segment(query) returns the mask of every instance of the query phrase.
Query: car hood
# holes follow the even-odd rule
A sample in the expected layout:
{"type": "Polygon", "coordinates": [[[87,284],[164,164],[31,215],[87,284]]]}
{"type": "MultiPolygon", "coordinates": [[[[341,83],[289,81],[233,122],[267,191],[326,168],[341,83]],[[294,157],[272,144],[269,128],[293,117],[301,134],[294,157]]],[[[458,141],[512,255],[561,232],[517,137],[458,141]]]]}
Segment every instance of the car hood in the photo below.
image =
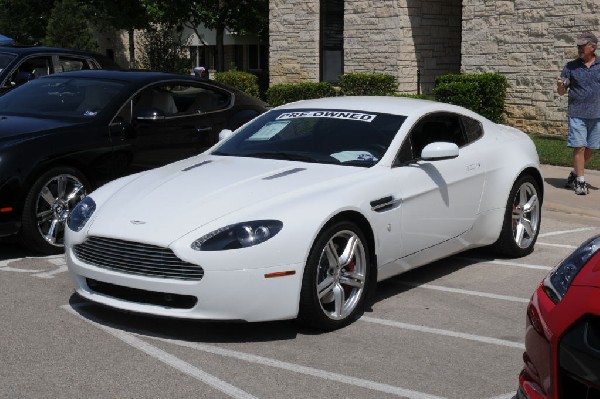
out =
{"type": "MultiPolygon", "coordinates": [[[[89,227],[88,234],[126,239],[130,237],[159,245],[166,245],[188,233],[220,218],[251,207],[255,210],[261,209],[271,209],[282,201],[290,203],[298,196],[325,187],[329,188],[340,183],[344,177],[363,172],[365,168],[249,158],[200,156],[146,172],[110,194],[103,192],[98,197],[103,198],[89,227]]],[[[267,217],[264,212],[255,216],[261,218],[267,217]]],[[[234,220],[240,223],[247,220],[234,220]]]]}
{"type": "Polygon", "coordinates": [[[35,117],[21,116],[1,115],[0,111],[0,143],[4,141],[10,141],[29,138],[37,133],[67,126],[75,125],[74,123],[69,121],[49,119],[35,117]]]}

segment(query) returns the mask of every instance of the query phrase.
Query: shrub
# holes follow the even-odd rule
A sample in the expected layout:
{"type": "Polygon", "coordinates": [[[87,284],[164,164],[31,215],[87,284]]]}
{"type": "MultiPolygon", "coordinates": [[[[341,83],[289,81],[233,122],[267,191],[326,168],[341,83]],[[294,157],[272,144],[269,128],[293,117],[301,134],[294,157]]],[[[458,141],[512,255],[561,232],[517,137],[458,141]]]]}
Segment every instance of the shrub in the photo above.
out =
{"type": "Polygon", "coordinates": [[[230,71],[226,72],[219,72],[215,73],[214,78],[215,81],[228,85],[253,96],[258,97],[260,96],[258,80],[258,77],[252,74],[247,72],[235,71],[230,71]]]}
{"type": "Polygon", "coordinates": [[[339,80],[339,85],[343,94],[349,96],[371,95],[376,96],[381,96],[392,95],[395,91],[397,87],[397,80],[395,76],[386,74],[368,73],[349,73],[341,76],[339,80]]]}
{"type": "Polygon", "coordinates": [[[450,103],[463,106],[476,112],[495,122],[502,122],[503,119],[506,91],[508,84],[505,76],[495,73],[486,73],[482,74],[453,74],[443,75],[436,77],[436,86],[433,91],[435,96],[438,101],[450,103]]]}
{"type": "Polygon", "coordinates": [[[337,92],[331,83],[323,82],[316,83],[312,82],[306,82],[308,83],[286,84],[276,84],[270,87],[266,92],[266,101],[272,106],[278,106],[287,103],[301,100],[336,96],[337,92]]]}

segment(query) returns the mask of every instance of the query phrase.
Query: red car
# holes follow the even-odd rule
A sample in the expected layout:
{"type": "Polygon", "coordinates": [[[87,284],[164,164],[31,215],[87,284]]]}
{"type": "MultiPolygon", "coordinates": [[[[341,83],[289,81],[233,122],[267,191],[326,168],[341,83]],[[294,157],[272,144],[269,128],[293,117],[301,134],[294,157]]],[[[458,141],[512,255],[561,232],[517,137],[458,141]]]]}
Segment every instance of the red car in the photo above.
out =
{"type": "Polygon", "coordinates": [[[556,266],[542,282],[533,295],[527,310],[527,324],[525,340],[524,367],[519,377],[518,399],[596,399],[600,398],[600,235],[588,240],[556,266]]]}

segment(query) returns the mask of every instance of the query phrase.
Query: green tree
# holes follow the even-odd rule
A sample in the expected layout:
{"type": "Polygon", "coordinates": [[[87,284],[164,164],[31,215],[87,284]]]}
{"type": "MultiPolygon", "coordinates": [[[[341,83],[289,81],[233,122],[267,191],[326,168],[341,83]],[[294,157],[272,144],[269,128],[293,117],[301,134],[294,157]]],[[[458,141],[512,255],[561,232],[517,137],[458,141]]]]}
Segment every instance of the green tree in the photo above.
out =
{"type": "Polygon", "coordinates": [[[216,67],[217,71],[224,71],[224,49],[223,45],[224,33],[226,28],[239,33],[255,33],[264,36],[268,30],[268,0],[199,0],[193,1],[175,0],[171,1],[157,0],[141,0],[145,6],[149,14],[157,21],[173,25],[183,25],[193,30],[200,36],[197,28],[201,25],[216,31],[216,67]]]}
{"type": "Polygon", "coordinates": [[[46,35],[46,29],[49,18],[49,11],[54,7],[55,0],[31,0],[27,1],[21,0],[0,0],[0,33],[12,38],[19,44],[24,44],[29,45],[42,43],[46,35]]]}
{"type": "Polygon", "coordinates": [[[93,35],[92,30],[88,21],[86,12],[78,0],[60,0],[55,4],[50,13],[46,30],[46,38],[45,43],[53,46],[71,48],[85,50],[97,50],[98,44],[93,35]]]}
{"type": "Polygon", "coordinates": [[[140,56],[140,67],[157,71],[183,73],[189,71],[190,59],[183,57],[186,44],[182,38],[180,33],[173,27],[163,26],[151,26],[143,31],[138,40],[140,56]]]}
{"type": "MultiPolygon", "coordinates": [[[[125,30],[128,34],[128,47],[130,64],[129,68],[135,68],[135,39],[134,32],[138,29],[145,29],[150,27],[152,20],[150,16],[147,12],[142,0],[87,0],[89,5],[88,9],[92,11],[98,25],[106,24],[117,30],[125,30]]],[[[165,7],[168,7],[169,1],[164,1],[165,7]]]]}

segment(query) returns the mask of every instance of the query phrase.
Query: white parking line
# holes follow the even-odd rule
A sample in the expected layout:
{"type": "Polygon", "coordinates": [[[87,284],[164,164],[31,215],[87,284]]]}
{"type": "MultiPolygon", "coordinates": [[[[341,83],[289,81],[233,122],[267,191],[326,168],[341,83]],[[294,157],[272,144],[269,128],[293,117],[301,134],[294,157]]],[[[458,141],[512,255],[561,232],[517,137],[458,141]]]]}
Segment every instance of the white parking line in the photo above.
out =
{"type": "Polygon", "coordinates": [[[440,329],[417,325],[382,319],[363,316],[358,320],[402,329],[428,333],[445,336],[459,338],[467,340],[480,342],[508,347],[518,348],[523,351],[524,347],[523,343],[476,335],[447,330],[440,329]]]}
{"type": "Polygon", "coordinates": [[[498,299],[507,301],[524,303],[528,303],[530,299],[528,298],[524,298],[511,296],[494,294],[490,293],[467,290],[455,288],[441,286],[428,284],[424,284],[416,282],[400,281],[399,280],[398,284],[405,285],[417,288],[421,288],[460,294],[474,296],[489,298],[494,299],[498,299]]]}
{"type": "Polygon", "coordinates": [[[546,237],[560,235],[574,233],[588,231],[596,230],[598,228],[594,227],[582,227],[584,228],[573,229],[571,230],[557,231],[540,234],[539,233],[538,237],[546,237]]]}
{"type": "Polygon", "coordinates": [[[561,248],[574,249],[578,247],[574,245],[561,244],[557,244],[540,242],[539,242],[539,241],[535,244],[538,245],[548,246],[561,248]]]}
{"type": "Polygon", "coordinates": [[[475,258],[465,257],[457,257],[455,258],[480,263],[487,263],[499,265],[502,265],[518,267],[532,269],[547,270],[551,270],[553,267],[538,265],[526,264],[518,262],[507,261],[495,260],[491,260],[475,258]]]}
{"type": "Polygon", "coordinates": [[[445,399],[445,398],[377,382],[335,373],[324,370],[308,367],[251,354],[220,348],[216,346],[199,343],[155,337],[151,337],[130,333],[93,322],[77,313],[71,306],[65,304],[62,308],[82,319],[120,339],[124,342],[173,367],[235,398],[252,398],[254,397],[223,381],[218,379],[170,354],[143,341],[136,337],[143,337],[220,356],[237,359],[250,363],[268,366],[292,372],[381,392],[411,399],[445,399]]]}
{"type": "Polygon", "coordinates": [[[256,355],[220,348],[215,346],[191,342],[152,337],[147,337],[149,338],[221,356],[233,358],[251,363],[263,365],[310,376],[372,390],[395,395],[411,399],[444,399],[441,397],[427,394],[399,387],[335,373],[324,370],[281,361],[256,355]]]}
{"type": "Polygon", "coordinates": [[[141,340],[130,333],[103,325],[94,322],[82,316],[71,306],[66,305],[61,307],[83,320],[105,331],[124,342],[137,349],[166,364],[224,393],[233,398],[248,399],[256,399],[256,397],[230,384],[215,377],[168,353],[141,340]]]}
{"type": "Polygon", "coordinates": [[[509,393],[507,394],[501,395],[490,398],[488,399],[512,399],[516,397],[516,394],[514,393],[509,393]]]}

